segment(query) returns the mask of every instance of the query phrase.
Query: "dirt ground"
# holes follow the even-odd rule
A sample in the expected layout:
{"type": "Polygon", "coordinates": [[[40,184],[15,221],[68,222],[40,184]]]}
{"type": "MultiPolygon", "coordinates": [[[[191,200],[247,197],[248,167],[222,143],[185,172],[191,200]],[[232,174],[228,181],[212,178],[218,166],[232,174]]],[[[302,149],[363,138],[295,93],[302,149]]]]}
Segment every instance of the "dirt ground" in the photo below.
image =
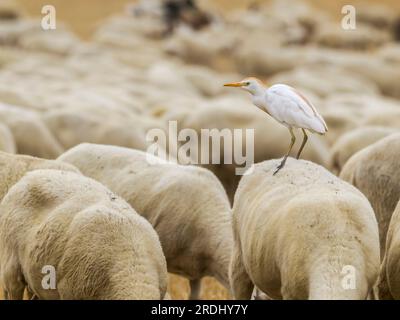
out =
{"type": "MultiPolygon", "coordinates": [[[[201,299],[222,300],[230,299],[230,296],[227,290],[218,282],[212,278],[206,277],[202,281],[201,299]]],[[[185,279],[181,277],[174,275],[170,275],[169,284],[169,292],[173,300],[174,299],[187,299],[189,294],[189,282],[185,279]]]]}

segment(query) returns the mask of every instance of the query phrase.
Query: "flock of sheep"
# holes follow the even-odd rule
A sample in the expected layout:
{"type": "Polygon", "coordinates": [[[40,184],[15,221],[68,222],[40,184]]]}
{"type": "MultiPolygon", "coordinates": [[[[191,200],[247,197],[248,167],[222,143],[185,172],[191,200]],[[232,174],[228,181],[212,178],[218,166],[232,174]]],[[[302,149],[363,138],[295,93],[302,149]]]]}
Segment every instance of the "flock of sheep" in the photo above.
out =
{"type": "Polygon", "coordinates": [[[39,21],[22,17],[11,6],[0,7],[0,281],[6,299],[22,299],[25,293],[31,299],[168,299],[168,272],[190,279],[190,300],[207,295],[207,288],[201,288],[201,278],[213,276],[237,299],[263,298],[276,299],[400,299],[400,41],[400,17],[384,7],[357,7],[357,30],[345,31],[337,21],[300,1],[277,0],[269,4],[225,15],[210,15],[210,24],[194,31],[187,23],[167,26],[158,1],[142,1],[100,25],[90,42],[83,42],[59,22],[55,31],[42,31],[39,21]],[[238,177],[233,164],[185,165],[158,159],[148,162],[146,134],[151,129],[158,128],[166,131],[170,120],[176,120],[180,129],[255,129],[255,165],[251,174],[238,177]],[[325,137],[311,136],[300,161],[290,158],[283,170],[273,177],[273,172],[287,148],[288,134],[286,129],[252,106],[245,94],[223,89],[222,84],[251,74],[261,76],[269,83],[286,83],[304,92],[323,115],[330,130],[325,137]],[[50,289],[43,285],[43,266],[54,266],[57,286],[50,289]]]}

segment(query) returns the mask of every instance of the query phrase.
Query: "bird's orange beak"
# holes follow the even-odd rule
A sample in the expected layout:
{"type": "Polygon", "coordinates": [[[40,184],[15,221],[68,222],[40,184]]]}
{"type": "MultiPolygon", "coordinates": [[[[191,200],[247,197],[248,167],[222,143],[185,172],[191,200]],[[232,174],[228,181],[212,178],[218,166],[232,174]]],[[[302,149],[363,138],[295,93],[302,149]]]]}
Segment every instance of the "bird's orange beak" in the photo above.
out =
{"type": "Polygon", "coordinates": [[[229,87],[242,87],[244,84],[241,82],[237,82],[233,83],[230,83],[224,84],[224,86],[229,87]]]}

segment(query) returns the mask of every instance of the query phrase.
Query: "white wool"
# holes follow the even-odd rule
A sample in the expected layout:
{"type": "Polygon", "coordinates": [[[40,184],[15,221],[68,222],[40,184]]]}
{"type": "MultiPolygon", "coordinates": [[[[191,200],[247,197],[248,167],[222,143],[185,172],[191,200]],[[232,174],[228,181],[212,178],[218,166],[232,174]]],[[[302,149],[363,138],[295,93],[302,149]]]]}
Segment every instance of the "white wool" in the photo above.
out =
{"type": "Polygon", "coordinates": [[[339,137],[332,147],[330,153],[329,167],[335,174],[339,174],[348,159],[354,154],[366,147],[391,134],[396,132],[400,132],[398,129],[388,127],[370,126],[365,127],[361,127],[350,131],[346,133],[339,137]]]}
{"type": "Polygon", "coordinates": [[[225,286],[229,288],[228,271],[232,245],[231,212],[229,201],[221,184],[213,174],[205,169],[192,166],[184,166],[159,160],[153,156],[141,151],[113,146],[89,144],[81,144],[69,150],[58,159],[72,164],[84,174],[99,181],[126,200],[133,208],[153,225],[159,236],[167,261],[168,271],[181,275],[191,280],[193,284],[191,298],[197,298],[198,292],[193,288],[200,279],[205,276],[213,276],[225,286]]]}
{"type": "Polygon", "coordinates": [[[235,196],[233,211],[234,247],[230,270],[230,277],[233,294],[236,299],[249,299],[255,285],[273,299],[366,299],[378,275],[379,263],[379,247],[378,228],[374,213],[367,199],[354,187],[342,181],[320,166],[307,161],[289,158],[285,167],[274,176],[273,173],[280,161],[272,160],[256,164],[253,173],[242,178],[235,196]],[[343,271],[346,266],[355,267],[356,289],[348,290],[342,286],[343,271]]]}
{"type": "Polygon", "coordinates": [[[400,197],[400,163],[399,159],[400,151],[400,133],[394,133],[361,150],[352,156],[345,164],[340,174],[341,178],[352,184],[365,194],[374,209],[379,226],[381,255],[382,257],[385,250],[386,235],[392,213],[400,197]]]}
{"type": "Polygon", "coordinates": [[[38,114],[32,111],[25,110],[21,107],[14,106],[0,103],[0,117],[3,123],[7,125],[13,134],[18,153],[50,159],[56,158],[60,154],[62,153],[63,149],[47,127],[41,120],[38,114]]]}
{"type": "Polygon", "coordinates": [[[386,252],[381,265],[380,275],[377,284],[375,294],[376,292],[376,297],[382,300],[391,300],[395,299],[399,301],[400,297],[399,273],[398,262],[400,258],[400,201],[399,201],[392,215],[388,229],[386,241],[386,252]]]}
{"type": "Polygon", "coordinates": [[[11,131],[10,130],[7,126],[1,123],[0,124],[0,151],[4,151],[10,153],[16,153],[16,146],[14,138],[11,131]]]}
{"type": "Polygon", "coordinates": [[[71,165],[60,161],[52,160],[47,160],[24,155],[17,155],[4,152],[0,151],[0,201],[12,186],[16,183],[28,172],[40,169],[49,169],[69,171],[79,173],[78,169],[71,165]]]}
{"type": "Polygon", "coordinates": [[[5,297],[11,299],[22,299],[25,287],[36,299],[163,299],[166,291],[167,283],[167,273],[165,259],[156,233],[149,223],[141,217],[124,201],[98,182],[75,173],[55,170],[37,170],[29,173],[11,188],[0,204],[0,276],[5,292],[5,297]],[[53,266],[56,278],[56,287],[50,290],[42,286],[44,276],[42,272],[44,266],[53,266]]]}

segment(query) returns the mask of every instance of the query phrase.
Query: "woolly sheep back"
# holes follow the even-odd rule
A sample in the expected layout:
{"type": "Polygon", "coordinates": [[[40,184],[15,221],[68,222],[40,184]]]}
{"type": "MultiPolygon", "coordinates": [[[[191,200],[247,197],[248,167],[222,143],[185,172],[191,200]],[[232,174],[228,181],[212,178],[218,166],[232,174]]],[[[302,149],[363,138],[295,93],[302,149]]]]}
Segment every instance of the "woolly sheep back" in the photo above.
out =
{"type": "Polygon", "coordinates": [[[80,169],[83,174],[99,181],[130,203],[133,208],[153,225],[159,236],[166,257],[169,272],[181,275],[191,280],[193,285],[191,295],[192,300],[198,298],[198,283],[203,276],[213,276],[225,286],[229,288],[228,271],[232,244],[231,213],[229,201],[223,187],[216,177],[209,171],[200,167],[186,166],[166,162],[142,151],[113,146],[90,144],[81,144],[69,150],[58,159],[72,164],[80,169]]]}
{"type": "Polygon", "coordinates": [[[235,196],[233,211],[234,247],[230,270],[231,284],[236,299],[249,299],[254,285],[271,297],[277,299],[361,299],[366,298],[378,274],[379,262],[379,244],[377,223],[372,209],[366,198],[357,189],[334,176],[322,167],[307,161],[289,158],[285,167],[275,176],[271,175],[278,164],[277,160],[266,161],[255,165],[254,172],[242,178],[235,196]],[[349,265],[356,269],[356,290],[345,290],[341,285],[342,269],[349,265]]]}
{"type": "Polygon", "coordinates": [[[339,137],[339,138],[332,147],[330,152],[330,156],[329,167],[335,174],[339,174],[348,159],[353,155],[364,148],[393,133],[399,130],[394,128],[382,127],[368,126],[366,127],[361,127],[350,131],[346,133],[339,137]]]}
{"type": "Polygon", "coordinates": [[[0,151],[0,201],[11,187],[21,179],[27,172],[32,171],[39,169],[53,169],[58,170],[69,171],[79,173],[79,170],[72,165],[59,161],[53,160],[49,160],[23,155],[15,155],[0,151]]]}
{"type": "Polygon", "coordinates": [[[400,258],[400,200],[392,215],[387,234],[386,243],[386,252],[382,264],[379,278],[377,282],[378,298],[384,300],[393,299],[400,300],[400,287],[399,283],[400,271],[398,267],[398,262],[400,258]]]}
{"type": "Polygon", "coordinates": [[[381,254],[382,257],[385,250],[386,235],[390,220],[392,214],[400,197],[400,133],[394,133],[361,150],[355,154],[347,161],[340,174],[341,178],[357,187],[368,199],[373,207],[379,226],[381,254]]]}
{"type": "Polygon", "coordinates": [[[39,299],[162,299],[165,295],[167,283],[167,274],[164,256],[156,233],[147,221],[141,217],[123,200],[115,195],[100,183],[72,172],[53,170],[36,170],[25,175],[17,184],[12,187],[1,203],[0,230],[1,278],[8,298],[21,300],[25,286],[39,299]],[[42,287],[42,268],[46,265],[54,266],[56,273],[56,290],[47,290],[42,287]]]}

